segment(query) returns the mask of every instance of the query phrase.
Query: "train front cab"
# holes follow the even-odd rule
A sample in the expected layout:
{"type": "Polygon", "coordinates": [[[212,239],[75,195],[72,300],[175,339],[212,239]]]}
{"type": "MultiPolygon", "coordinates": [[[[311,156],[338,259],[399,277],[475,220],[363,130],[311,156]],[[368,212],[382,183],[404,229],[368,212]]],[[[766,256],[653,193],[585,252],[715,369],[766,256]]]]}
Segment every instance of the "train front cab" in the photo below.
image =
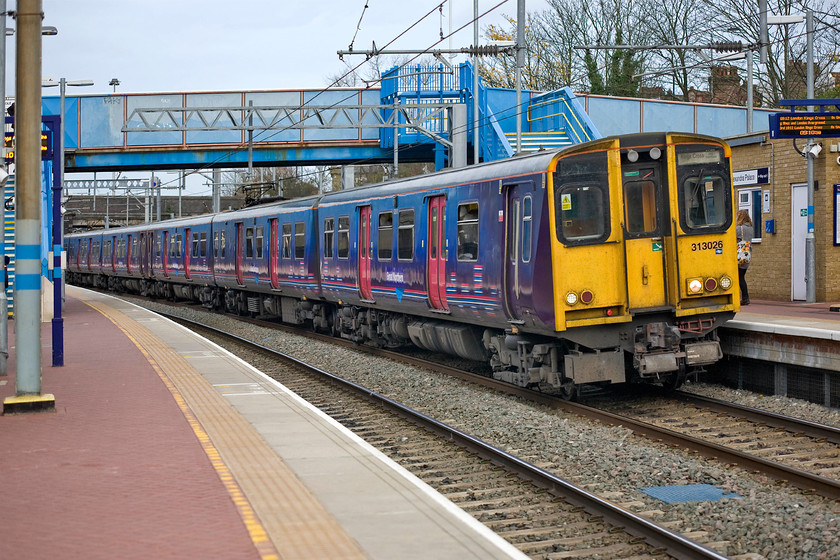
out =
{"type": "Polygon", "coordinates": [[[736,247],[733,218],[734,211],[728,146],[713,138],[686,134],[639,134],[596,141],[561,152],[549,168],[549,202],[552,237],[552,273],[554,286],[556,331],[569,342],[559,380],[553,379],[551,384],[619,382],[641,379],[677,386],[689,371],[715,362],[723,356],[714,330],[738,310],[736,247]]]}

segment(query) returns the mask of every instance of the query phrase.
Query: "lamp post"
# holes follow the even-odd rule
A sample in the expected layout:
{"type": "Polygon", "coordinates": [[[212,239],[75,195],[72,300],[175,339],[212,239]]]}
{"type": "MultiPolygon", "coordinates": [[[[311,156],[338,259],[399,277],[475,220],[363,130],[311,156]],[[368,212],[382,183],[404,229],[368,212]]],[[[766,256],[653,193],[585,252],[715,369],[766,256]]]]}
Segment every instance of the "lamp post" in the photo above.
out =
{"type": "MultiPolygon", "coordinates": [[[[814,193],[815,189],[814,168],[814,160],[819,151],[813,149],[813,139],[809,137],[803,154],[806,159],[807,193],[807,217],[808,221],[805,246],[806,303],[816,303],[816,250],[814,193]]],[[[787,25],[805,22],[807,47],[806,62],[806,99],[814,99],[814,63],[813,42],[814,28],[812,11],[808,8],[804,16],[800,14],[777,16],[767,15],[767,25],[787,25]]],[[[785,68],[787,68],[787,41],[785,47],[785,68]]],[[[808,111],[813,112],[813,106],[808,106],[808,111]]],[[[784,79],[787,84],[787,71],[784,79]]]]}
{"type": "Polygon", "coordinates": [[[114,93],[116,91],[116,87],[120,85],[120,82],[116,77],[111,79],[108,85],[111,86],[113,86],[113,91],[114,93]]]}

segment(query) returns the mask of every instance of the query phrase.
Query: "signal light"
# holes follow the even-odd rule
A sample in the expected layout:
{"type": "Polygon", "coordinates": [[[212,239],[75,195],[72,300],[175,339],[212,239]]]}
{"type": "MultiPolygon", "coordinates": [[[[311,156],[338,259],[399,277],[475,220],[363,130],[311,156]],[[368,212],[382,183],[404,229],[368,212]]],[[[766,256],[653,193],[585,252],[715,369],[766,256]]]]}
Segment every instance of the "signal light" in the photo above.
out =
{"type": "Polygon", "coordinates": [[[731,279],[727,276],[722,276],[720,279],[719,283],[722,289],[727,290],[731,287],[732,283],[731,279]]]}
{"type": "Polygon", "coordinates": [[[709,292],[714,291],[717,287],[717,280],[714,278],[707,278],[704,285],[705,289],[709,292]]]}
{"type": "Polygon", "coordinates": [[[592,302],[594,298],[594,294],[589,290],[585,290],[581,292],[580,297],[580,301],[585,304],[588,304],[592,302]]]}

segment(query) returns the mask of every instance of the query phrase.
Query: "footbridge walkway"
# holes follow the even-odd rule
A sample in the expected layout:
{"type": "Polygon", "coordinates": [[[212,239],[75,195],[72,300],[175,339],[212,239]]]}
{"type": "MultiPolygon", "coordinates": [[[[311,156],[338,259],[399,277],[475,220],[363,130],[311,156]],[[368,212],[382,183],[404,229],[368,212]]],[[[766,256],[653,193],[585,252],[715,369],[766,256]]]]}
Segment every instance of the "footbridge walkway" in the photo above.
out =
{"type": "MultiPolygon", "coordinates": [[[[522,91],[522,109],[517,111],[515,90],[479,86],[478,95],[473,95],[473,67],[468,61],[449,71],[444,65],[395,68],[384,75],[380,88],[342,88],[319,90],[250,91],[66,96],[64,105],[66,172],[153,170],[262,166],[364,164],[434,160],[437,168],[446,167],[455,133],[464,132],[468,159],[471,163],[477,141],[481,160],[487,161],[510,156],[515,152],[516,120],[522,122],[521,151],[553,148],[619,133],[660,130],[691,131],[723,136],[746,132],[745,108],[576,95],[568,88],[547,92],[522,91]],[[456,104],[466,105],[466,122],[453,124],[451,109],[456,104]],[[476,122],[473,105],[477,102],[479,108],[476,122]]],[[[43,97],[43,114],[60,114],[59,97],[43,97]]],[[[766,127],[767,116],[757,110],[756,128],[766,127]]]]}

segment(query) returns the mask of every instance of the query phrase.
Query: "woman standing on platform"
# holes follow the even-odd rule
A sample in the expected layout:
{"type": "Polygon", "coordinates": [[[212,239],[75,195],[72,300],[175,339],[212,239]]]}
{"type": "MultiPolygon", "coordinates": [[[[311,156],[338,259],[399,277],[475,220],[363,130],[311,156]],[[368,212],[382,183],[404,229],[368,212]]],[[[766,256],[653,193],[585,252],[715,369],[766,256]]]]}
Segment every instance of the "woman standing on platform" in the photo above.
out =
{"type": "Polygon", "coordinates": [[[751,241],[754,236],[754,228],[750,217],[748,211],[743,209],[738,211],[736,225],[736,235],[738,243],[738,249],[737,254],[739,269],[739,283],[741,294],[741,305],[748,305],[750,302],[747,284],[745,278],[747,270],[751,261],[751,241]]]}

